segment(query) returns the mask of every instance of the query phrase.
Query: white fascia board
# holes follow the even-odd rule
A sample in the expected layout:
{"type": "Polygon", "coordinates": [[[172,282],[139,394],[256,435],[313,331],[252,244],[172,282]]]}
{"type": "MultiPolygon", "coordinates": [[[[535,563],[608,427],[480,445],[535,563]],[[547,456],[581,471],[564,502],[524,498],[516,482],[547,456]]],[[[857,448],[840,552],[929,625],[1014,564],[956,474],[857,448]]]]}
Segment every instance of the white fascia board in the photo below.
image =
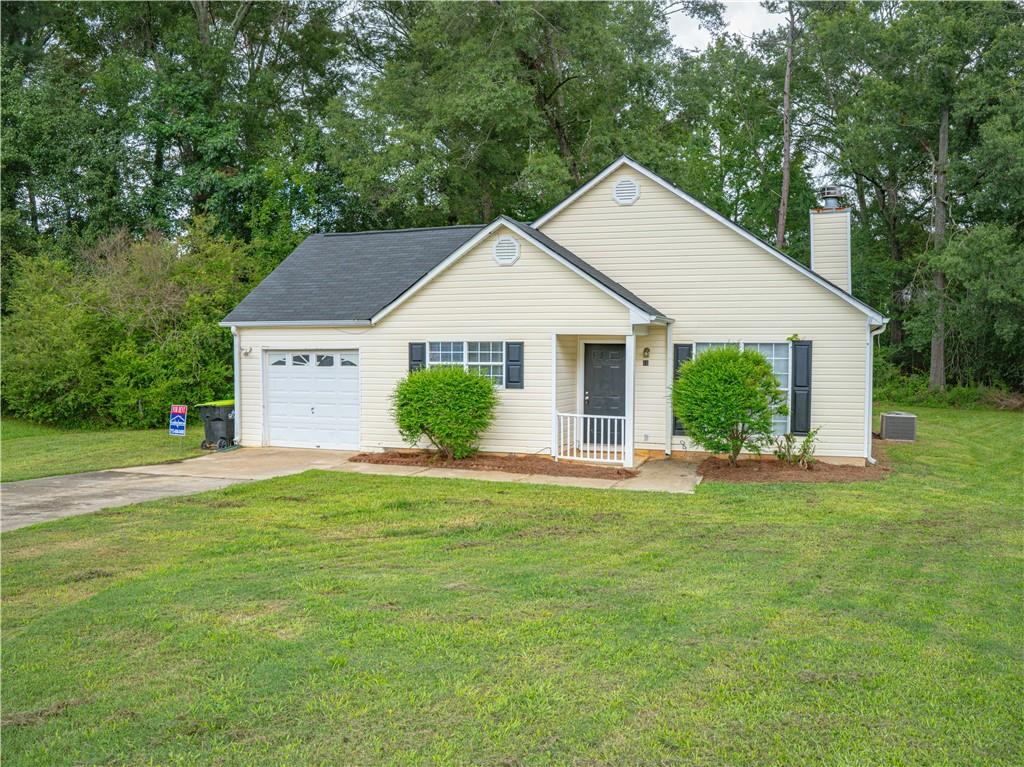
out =
{"type": "Polygon", "coordinates": [[[528,241],[533,245],[618,302],[629,310],[631,323],[665,322],[663,318],[656,317],[641,309],[582,271],[540,242],[510,219],[499,218],[486,227],[423,276],[402,295],[375,315],[371,320],[371,324],[377,324],[380,320],[411,297],[423,287],[496,230],[503,226],[528,241]]]}
{"type": "Polygon", "coordinates": [[[810,270],[786,256],[741,227],[639,164],[627,157],[622,156],[583,186],[549,211],[533,222],[532,227],[539,229],[548,221],[613,172],[623,166],[627,166],[688,203],[826,289],[866,315],[874,322],[884,326],[889,320],[810,270]]]}
{"type": "Polygon", "coordinates": [[[217,323],[221,327],[320,327],[366,327],[370,325],[370,321],[364,320],[304,320],[300,321],[241,321],[223,322],[217,323]]]}

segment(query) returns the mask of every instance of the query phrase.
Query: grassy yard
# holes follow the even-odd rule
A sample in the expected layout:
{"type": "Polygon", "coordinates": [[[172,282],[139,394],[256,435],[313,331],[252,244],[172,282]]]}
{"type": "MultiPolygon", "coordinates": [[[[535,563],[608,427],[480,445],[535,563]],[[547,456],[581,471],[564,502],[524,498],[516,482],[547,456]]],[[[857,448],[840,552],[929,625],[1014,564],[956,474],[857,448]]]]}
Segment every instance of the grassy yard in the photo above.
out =
{"type": "Polygon", "coordinates": [[[201,424],[192,423],[187,437],[170,437],[166,429],[142,430],[71,431],[4,418],[0,427],[0,479],[4,482],[48,476],[173,461],[201,454],[198,444],[202,439],[201,424]]]}
{"type": "Polygon", "coordinates": [[[10,765],[103,764],[144,765],[1021,765],[1024,746],[1022,644],[1024,419],[1018,414],[917,409],[921,442],[889,448],[894,474],[884,482],[841,485],[715,485],[681,496],[316,472],[21,529],[3,537],[3,746],[10,765]]]}

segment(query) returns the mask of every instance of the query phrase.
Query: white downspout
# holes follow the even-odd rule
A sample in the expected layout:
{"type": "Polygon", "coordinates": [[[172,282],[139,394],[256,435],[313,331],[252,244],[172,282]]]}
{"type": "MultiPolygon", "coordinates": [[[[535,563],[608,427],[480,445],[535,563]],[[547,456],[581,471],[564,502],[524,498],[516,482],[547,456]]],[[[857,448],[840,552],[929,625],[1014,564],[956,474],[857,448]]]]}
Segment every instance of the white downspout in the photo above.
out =
{"type": "Polygon", "coordinates": [[[874,329],[871,328],[870,319],[866,319],[867,331],[865,405],[865,456],[868,463],[874,465],[876,461],[871,454],[873,413],[873,370],[874,338],[885,330],[886,324],[874,329]]]}
{"type": "Polygon", "coordinates": [[[241,444],[241,412],[240,389],[240,340],[237,326],[232,325],[231,330],[233,341],[233,388],[234,410],[234,444],[241,444]]]}
{"type": "Polygon", "coordinates": [[[665,353],[667,413],[665,427],[665,455],[672,456],[672,444],[674,420],[672,398],[672,393],[675,373],[674,366],[673,323],[667,323],[666,328],[666,349],[665,353]]]}

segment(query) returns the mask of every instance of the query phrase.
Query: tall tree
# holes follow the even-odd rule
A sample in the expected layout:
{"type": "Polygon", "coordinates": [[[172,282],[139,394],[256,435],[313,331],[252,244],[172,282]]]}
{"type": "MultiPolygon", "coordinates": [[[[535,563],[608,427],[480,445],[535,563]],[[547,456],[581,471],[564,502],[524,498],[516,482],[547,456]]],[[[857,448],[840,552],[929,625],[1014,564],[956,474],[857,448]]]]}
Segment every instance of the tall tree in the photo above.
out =
{"type": "Polygon", "coordinates": [[[786,223],[791,181],[792,135],[791,111],[792,107],[792,96],[791,92],[794,58],[794,51],[796,28],[796,13],[793,1],[789,0],[786,4],[787,23],[786,28],[785,69],[783,87],[782,112],[782,178],[775,241],[777,248],[782,249],[786,243],[786,223]]]}

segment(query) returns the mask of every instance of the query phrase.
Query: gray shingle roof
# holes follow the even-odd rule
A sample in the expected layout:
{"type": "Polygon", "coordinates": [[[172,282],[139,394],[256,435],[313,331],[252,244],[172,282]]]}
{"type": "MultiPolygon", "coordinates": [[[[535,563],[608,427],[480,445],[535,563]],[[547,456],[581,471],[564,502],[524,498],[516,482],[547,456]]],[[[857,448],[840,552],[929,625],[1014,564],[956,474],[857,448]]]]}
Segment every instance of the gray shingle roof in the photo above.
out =
{"type": "Polygon", "coordinates": [[[365,323],[404,292],[440,262],[482,229],[483,225],[445,227],[311,235],[224,318],[224,324],[251,322],[336,322],[365,323]]]}
{"type": "MultiPolygon", "coordinates": [[[[311,235],[225,317],[222,324],[291,322],[364,324],[404,293],[432,269],[485,227],[480,225],[311,235]]],[[[662,313],[546,235],[524,223],[500,216],[506,223],[549,249],[581,272],[644,312],[664,319],[662,313]]]]}

